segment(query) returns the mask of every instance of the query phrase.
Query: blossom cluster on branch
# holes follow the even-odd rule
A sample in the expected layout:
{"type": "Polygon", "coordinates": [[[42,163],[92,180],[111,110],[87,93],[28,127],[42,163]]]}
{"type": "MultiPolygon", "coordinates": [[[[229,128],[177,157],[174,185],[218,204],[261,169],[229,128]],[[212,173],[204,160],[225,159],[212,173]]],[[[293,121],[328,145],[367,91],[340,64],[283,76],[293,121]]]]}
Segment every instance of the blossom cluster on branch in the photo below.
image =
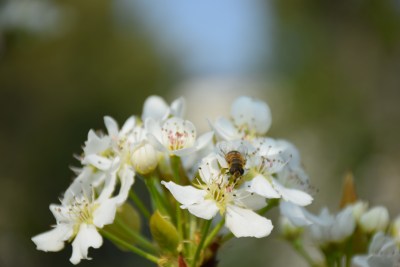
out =
{"type": "MultiPolygon", "coordinates": [[[[168,105],[160,96],[150,96],[144,103],[142,115],[129,117],[121,128],[113,118],[106,116],[104,120],[106,132],[89,131],[82,153],[76,157],[82,166],[73,169],[76,177],[60,199],[61,204],[51,204],[50,209],[57,221],[52,229],[32,238],[38,249],[45,251],[58,251],[64,248],[66,242],[72,243],[71,263],[77,264],[83,259],[89,259],[88,249],[101,247],[104,236],[120,248],[140,255],[160,266],[216,266],[216,256],[219,247],[232,238],[249,237],[261,238],[269,235],[275,224],[265,216],[271,208],[278,207],[283,218],[282,233],[306,259],[312,265],[317,265],[304,249],[300,241],[304,229],[308,229],[311,237],[326,255],[326,262],[330,267],[333,259],[337,263],[337,256],[331,256],[331,251],[345,251],[334,246],[351,237],[360,229],[370,234],[385,230],[387,220],[374,221],[374,217],[385,218],[389,216],[382,209],[366,211],[366,206],[360,202],[347,207],[335,216],[324,210],[318,215],[311,214],[304,207],[312,203],[313,199],[309,178],[302,167],[299,152],[294,145],[285,140],[271,138],[266,135],[272,122],[270,109],[265,102],[245,96],[237,98],[232,104],[229,118],[220,117],[210,122],[210,131],[199,135],[194,124],[184,118],[186,103],[182,97],[168,105]],[[134,189],[135,182],[145,183],[152,206],[147,207],[134,189]],[[151,239],[141,232],[143,222],[149,223],[151,239]]],[[[384,254],[388,250],[387,237],[381,232],[371,241],[370,256],[356,256],[353,263],[364,266],[378,255],[384,254]]]]}

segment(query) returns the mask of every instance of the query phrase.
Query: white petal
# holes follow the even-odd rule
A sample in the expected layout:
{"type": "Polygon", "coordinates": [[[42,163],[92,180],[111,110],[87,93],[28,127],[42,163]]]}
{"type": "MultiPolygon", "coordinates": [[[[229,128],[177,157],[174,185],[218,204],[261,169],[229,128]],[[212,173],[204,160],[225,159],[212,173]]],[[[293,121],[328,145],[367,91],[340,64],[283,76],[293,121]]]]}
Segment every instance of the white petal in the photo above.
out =
{"type": "Polygon", "coordinates": [[[92,259],[88,257],[88,251],[89,247],[98,248],[102,246],[103,240],[101,236],[93,225],[81,224],[79,230],[79,231],[72,244],[73,250],[72,255],[69,261],[74,264],[78,264],[82,259],[92,259]]]}
{"type": "Polygon", "coordinates": [[[58,224],[54,229],[32,237],[32,241],[36,244],[38,250],[55,252],[60,250],[64,248],[64,241],[68,240],[72,235],[73,233],[73,229],[72,225],[64,224],[58,224]]]}
{"type": "Polygon", "coordinates": [[[164,100],[164,99],[158,96],[153,95],[149,97],[145,100],[143,108],[142,119],[143,121],[147,119],[148,118],[152,118],[157,121],[163,120],[163,119],[167,118],[170,112],[169,108],[167,104],[164,100]]]}
{"type": "Polygon", "coordinates": [[[93,212],[93,222],[97,227],[102,228],[106,225],[109,224],[113,223],[116,213],[117,207],[117,203],[115,199],[109,199],[100,203],[99,207],[93,212]]]}
{"type": "Polygon", "coordinates": [[[291,143],[286,140],[280,139],[282,140],[277,140],[277,145],[282,152],[281,153],[283,160],[287,161],[289,166],[292,167],[301,167],[301,161],[300,154],[297,148],[291,143]]]}
{"type": "Polygon", "coordinates": [[[173,182],[168,182],[162,181],[161,183],[167,188],[178,202],[186,206],[193,205],[191,204],[202,202],[204,199],[204,197],[207,193],[203,190],[197,189],[192,186],[182,186],[178,185],[173,182]]]}
{"type": "Polygon", "coordinates": [[[119,128],[117,123],[113,118],[109,116],[105,116],[104,119],[104,123],[107,129],[108,133],[108,134],[111,138],[115,138],[118,137],[119,128]]]}
{"type": "Polygon", "coordinates": [[[99,169],[104,171],[109,170],[112,164],[112,162],[111,160],[101,156],[99,156],[95,154],[85,156],[82,162],[83,164],[88,165],[92,165],[99,169]]]}
{"type": "Polygon", "coordinates": [[[126,200],[128,196],[130,188],[131,188],[134,182],[134,177],[135,173],[131,167],[127,165],[125,165],[122,171],[119,176],[120,176],[121,186],[120,185],[120,190],[117,196],[116,195],[116,200],[118,205],[122,205],[126,200]]]}
{"type": "Polygon", "coordinates": [[[115,189],[117,177],[117,175],[115,171],[111,172],[111,171],[105,173],[104,185],[99,196],[98,196],[97,200],[100,202],[106,199],[110,198],[113,193],[115,189]]]}
{"type": "Polygon", "coordinates": [[[281,196],[274,188],[269,180],[265,178],[265,177],[261,175],[258,175],[251,180],[251,181],[246,183],[246,189],[248,192],[252,192],[257,194],[266,198],[280,198],[281,196]]]}
{"type": "Polygon", "coordinates": [[[219,175],[220,171],[218,164],[217,155],[214,153],[212,153],[207,156],[203,158],[198,169],[200,177],[206,184],[210,184],[215,177],[219,175]]]}
{"type": "Polygon", "coordinates": [[[235,192],[236,197],[235,202],[237,205],[246,207],[246,208],[254,210],[258,210],[266,206],[267,205],[266,200],[264,197],[257,194],[250,193],[246,191],[242,190],[239,190],[235,192]]]}
{"type": "Polygon", "coordinates": [[[121,135],[123,136],[127,134],[134,129],[135,123],[135,118],[136,117],[132,116],[128,118],[121,129],[120,134],[121,135]]]}
{"type": "Polygon", "coordinates": [[[240,126],[247,125],[252,130],[256,131],[260,135],[265,134],[271,126],[272,121],[271,112],[267,104],[259,100],[244,96],[243,96],[236,99],[233,103],[231,109],[231,114],[235,124],[240,127],[240,126]]]}
{"type": "Polygon", "coordinates": [[[331,230],[332,240],[337,241],[342,241],[346,238],[353,234],[356,225],[351,205],[338,214],[335,219],[335,222],[331,230]]]}
{"type": "Polygon", "coordinates": [[[370,267],[370,264],[369,266],[368,261],[369,257],[367,256],[356,256],[352,258],[352,263],[354,266],[361,267],[370,267]]]}
{"type": "Polygon", "coordinates": [[[238,139],[241,137],[238,131],[230,121],[222,117],[219,117],[214,124],[210,123],[215,132],[216,132],[217,136],[223,139],[228,141],[238,139]]]}
{"type": "Polygon", "coordinates": [[[244,209],[233,205],[228,205],[226,212],[226,227],[237,237],[255,237],[260,238],[269,235],[273,228],[271,221],[267,219],[248,209],[244,209]]]}
{"type": "Polygon", "coordinates": [[[187,156],[194,153],[195,151],[196,153],[196,148],[194,147],[188,147],[186,148],[180,149],[172,151],[169,151],[170,153],[179,157],[182,157],[187,156]]]}
{"type": "Polygon", "coordinates": [[[199,150],[203,148],[209,144],[212,140],[214,133],[211,131],[203,134],[199,137],[198,138],[195,143],[194,146],[196,149],[197,150],[199,150]]]}
{"type": "MultiPolygon", "coordinates": [[[[62,205],[52,204],[49,206],[51,213],[52,211],[53,215],[58,223],[68,223],[71,221],[68,209],[70,207],[66,206],[62,206],[65,204],[62,205]]],[[[68,202],[67,205],[69,204],[68,202]]]]}
{"type": "Polygon", "coordinates": [[[179,98],[175,100],[171,103],[171,111],[172,115],[176,117],[183,118],[184,115],[186,110],[186,103],[184,98],[182,97],[179,98]]]}
{"type": "Polygon", "coordinates": [[[88,134],[88,138],[86,142],[85,141],[84,154],[86,155],[100,153],[110,148],[111,142],[111,140],[109,136],[104,136],[100,137],[92,130],[90,130],[88,134]]]}
{"type": "Polygon", "coordinates": [[[181,208],[186,208],[190,211],[189,212],[198,217],[208,220],[212,218],[216,215],[219,210],[214,200],[202,200],[201,202],[195,203],[187,206],[183,205],[182,204],[181,208]]]}
{"type": "Polygon", "coordinates": [[[273,184],[275,189],[280,193],[282,197],[285,201],[289,201],[295,204],[300,206],[304,206],[308,205],[312,203],[313,199],[310,195],[300,190],[294,189],[286,188],[276,181],[274,179],[273,184]]]}
{"type": "Polygon", "coordinates": [[[308,212],[302,207],[296,205],[290,202],[285,201],[281,201],[280,204],[280,211],[282,215],[289,219],[289,220],[293,225],[302,227],[308,225],[312,224],[312,222],[309,218],[308,216],[308,212]]]}

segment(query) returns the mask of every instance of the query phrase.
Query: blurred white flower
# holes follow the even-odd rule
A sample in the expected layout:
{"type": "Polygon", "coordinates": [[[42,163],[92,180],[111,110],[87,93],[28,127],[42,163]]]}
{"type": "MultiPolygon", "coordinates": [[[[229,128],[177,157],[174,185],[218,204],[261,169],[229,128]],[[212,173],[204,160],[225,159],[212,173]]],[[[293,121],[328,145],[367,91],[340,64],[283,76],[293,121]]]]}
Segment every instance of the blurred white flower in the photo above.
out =
{"type": "Polygon", "coordinates": [[[293,145],[288,146],[289,142],[277,141],[271,138],[259,138],[253,141],[255,148],[255,152],[249,158],[249,163],[248,167],[256,176],[250,181],[246,183],[246,190],[258,194],[267,198],[282,198],[283,201],[288,201],[300,206],[305,206],[310,204],[313,199],[304,189],[300,187],[301,183],[305,183],[298,179],[298,177],[293,175],[295,170],[303,170],[294,165],[285,166],[290,162],[290,155],[286,160],[285,156],[287,153],[289,156],[293,145]],[[284,176],[279,173],[287,169],[284,176]],[[276,173],[276,179],[274,176],[276,173]]]}
{"type": "Polygon", "coordinates": [[[212,140],[213,132],[208,132],[196,139],[196,127],[189,121],[177,117],[173,117],[161,123],[151,118],[147,118],[145,126],[147,133],[147,137],[150,143],[156,147],[159,151],[167,153],[170,155],[185,156],[193,153],[205,147],[212,140]]]}
{"type": "Polygon", "coordinates": [[[390,231],[391,236],[395,239],[398,244],[400,244],[400,216],[397,216],[393,221],[391,224],[390,231]]]}
{"type": "Polygon", "coordinates": [[[142,117],[143,122],[148,118],[151,118],[157,121],[164,121],[170,116],[174,117],[183,118],[185,112],[186,106],[185,98],[181,97],[173,101],[169,107],[163,98],[159,96],[154,95],[148,97],[145,101],[143,108],[142,117]]]}
{"type": "Polygon", "coordinates": [[[389,223],[389,215],[388,211],[385,207],[381,206],[376,207],[372,208],[363,214],[360,218],[360,222],[359,222],[362,229],[364,231],[368,233],[374,233],[380,231],[385,231],[389,223]]]}
{"type": "Polygon", "coordinates": [[[237,190],[229,180],[227,175],[220,175],[217,159],[215,154],[207,157],[201,165],[199,172],[202,183],[198,184],[199,189],[192,186],[181,186],[171,182],[162,182],[168,189],[178,202],[182,204],[180,208],[187,209],[195,216],[208,220],[212,218],[219,212],[226,220],[226,227],[237,237],[255,237],[259,238],[269,235],[273,227],[271,221],[255,213],[252,209],[259,209],[266,205],[265,200],[261,197],[252,194],[242,190],[237,190]]]}
{"type": "Polygon", "coordinates": [[[330,243],[340,243],[344,241],[353,234],[356,226],[356,222],[353,213],[353,206],[349,206],[344,209],[340,211],[337,215],[330,214],[327,208],[324,208],[318,216],[312,217],[314,216],[309,217],[313,223],[309,227],[310,236],[313,241],[317,244],[321,246],[326,245],[330,243]]]}
{"type": "Polygon", "coordinates": [[[70,195],[61,201],[61,205],[51,204],[50,209],[57,221],[56,226],[51,230],[33,237],[32,240],[36,245],[38,250],[49,251],[55,252],[63,249],[66,241],[72,241],[73,252],[70,260],[73,264],[77,264],[83,259],[89,259],[88,254],[89,247],[98,248],[102,245],[103,240],[97,229],[105,227],[103,225],[111,224],[114,220],[117,208],[124,203],[128,195],[129,190],[133,182],[132,177],[123,177],[119,193],[113,197],[112,196],[116,179],[116,173],[110,173],[111,178],[106,180],[110,182],[104,185],[103,192],[107,192],[107,194],[100,194],[97,198],[94,188],[84,185],[80,188],[75,187],[75,192],[70,191],[70,195]]]}
{"type": "Polygon", "coordinates": [[[90,184],[96,187],[103,182],[107,182],[104,178],[111,177],[104,174],[115,169],[119,178],[129,176],[133,181],[135,173],[131,161],[131,156],[132,146],[136,145],[135,126],[135,118],[132,116],[126,121],[121,129],[119,129],[117,122],[110,117],[106,116],[104,119],[108,134],[106,135],[98,135],[92,130],[89,131],[87,140],[83,149],[83,155],[80,157],[83,169],[79,171],[80,173],[71,186],[80,186],[81,183],[90,184]],[[95,173],[95,175],[86,175],[89,173],[95,173]]]}
{"type": "Polygon", "coordinates": [[[368,255],[356,256],[352,259],[353,266],[358,267],[400,267],[400,252],[398,246],[395,241],[391,237],[386,236],[381,232],[377,232],[374,236],[369,246],[368,255]]]}
{"type": "Polygon", "coordinates": [[[11,0],[9,1],[5,1],[0,7],[0,32],[3,30],[22,30],[34,33],[55,33],[61,30],[64,22],[63,19],[65,11],[59,7],[52,1],[40,0],[42,1],[34,0],[11,0]]]}
{"type": "Polygon", "coordinates": [[[213,126],[217,136],[225,140],[250,139],[260,136],[265,135],[271,125],[272,121],[270,109],[265,102],[245,96],[241,96],[234,101],[231,107],[231,119],[227,119],[222,117],[217,118],[213,126]]]}

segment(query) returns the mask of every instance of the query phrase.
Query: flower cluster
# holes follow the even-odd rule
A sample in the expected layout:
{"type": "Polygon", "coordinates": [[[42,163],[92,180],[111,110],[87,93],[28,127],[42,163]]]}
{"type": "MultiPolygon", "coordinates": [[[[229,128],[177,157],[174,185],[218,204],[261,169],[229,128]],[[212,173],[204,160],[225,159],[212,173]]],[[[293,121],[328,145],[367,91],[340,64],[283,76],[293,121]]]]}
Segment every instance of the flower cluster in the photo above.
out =
{"type": "Polygon", "coordinates": [[[215,251],[210,251],[210,245],[234,237],[264,237],[270,234],[274,225],[264,214],[276,205],[280,206],[280,211],[296,223],[305,225],[319,220],[306,215],[305,207],[313,201],[307,176],[302,167],[299,154],[295,146],[287,141],[266,136],[272,122],[270,110],[267,104],[259,100],[244,96],[236,99],[232,105],[230,118],[221,117],[210,123],[212,127],[211,131],[198,135],[195,125],[184,117],[186,105],[182,97],[168,105],[161,97],[151,96],[145,101],[142,116],[131,116],[120,129],[117,122],[107,115],[104,119],[106,134],[90,130],[82,152],[78,157],[81,167],[74,169],[76,177],[61,199],[61,204],[51,204],[50,208],[57,222],[53,229],[32,238],[38,249],[45,251],[60,251],[67,242],[72,242],[73,251],[70,261],[75,264],[88,257],[88,247],[98,248],[102,245],[103,237],[162,266],[198,266],[214,257],[215,251]],[[122,205],[129,205],[132,215],[138,209],[149,223],[153,241],[141,234],[139,228],[133,229],[129,227],[139,216],[129,217],[122,205]],[[152,204],[151,212],[137,197],[132,186],[136,179],[144,182],[148,189],[152,204]],[[224,225],[232,234],[226,234],[224,239],[220,230],[224,225]],[[211,223],[216,216],[214,229],[210,232],[211,223]],[[134,205],[127,201],[129,195],[134,205]],[[134,241],[127,240],[126,236],[132,237],[134,241]]]}
{"type": "Polygon", "coordinates": [[[336,214],[332,214],[327,208],[323,208],[318,215],[313,214],[303,208],[284,207],[282,215],[287,216],[282,219],[282,232],[285,238],[294,244],[294,248],[299,250],[298,246],[302,241],[302,235],[305,231],[306,236],[321,253],[324,257],[324,262],[317,264],[314,261],[304,250],[298,251],[309,261],[310,265],[335,266],[375,267],[396,266],[400,266],[400,252],[399,248],[400,218],[396,218],[393,222],[390,222],[388,210],[382,206],[377,206],[370,208],[367,202],[357,200],[353,181],[351,175],[346,177],[341,209],[336,214]]]}

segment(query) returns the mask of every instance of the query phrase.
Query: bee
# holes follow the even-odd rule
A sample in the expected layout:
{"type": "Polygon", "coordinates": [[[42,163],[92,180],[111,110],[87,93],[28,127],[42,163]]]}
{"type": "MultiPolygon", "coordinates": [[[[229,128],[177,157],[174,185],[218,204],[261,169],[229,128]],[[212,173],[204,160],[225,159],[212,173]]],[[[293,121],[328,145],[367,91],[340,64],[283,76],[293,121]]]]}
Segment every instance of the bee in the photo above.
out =
{"type": "Polygon", "coordinates": [[[218,146],[221,153],[224,157],[228,165],[228,171],[234,178],[235,183],[243,174],[244,174],[247,154],[247,148],[244,144],[240,143],[239,145],[235,146],[234,144],[225,142],[221,142],[218,146]]]}

